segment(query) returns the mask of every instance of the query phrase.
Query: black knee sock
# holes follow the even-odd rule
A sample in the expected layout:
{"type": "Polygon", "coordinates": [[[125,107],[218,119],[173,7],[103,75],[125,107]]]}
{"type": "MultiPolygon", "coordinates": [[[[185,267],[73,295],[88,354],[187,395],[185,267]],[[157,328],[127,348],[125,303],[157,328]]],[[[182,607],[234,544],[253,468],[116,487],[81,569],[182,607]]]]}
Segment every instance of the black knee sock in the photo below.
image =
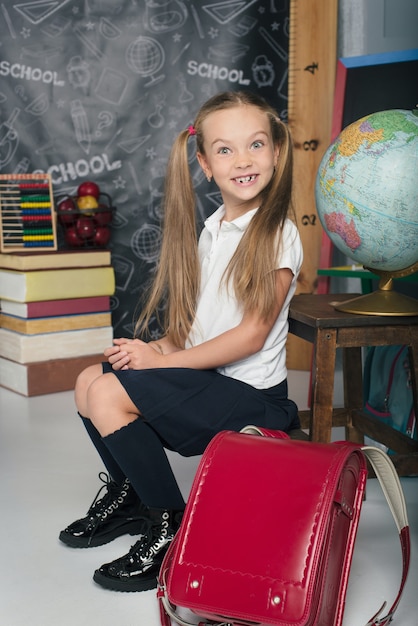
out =
{"type": "Polygon", "coordinates": [[[162,443],[157,435],[148,425],[139,418],[117,431],[103,438],[104,442],[112,455],[126,474],[141,501],[149,507],[160,509],[183,510],[185,505],[182,495],[178,486],[162,443]]]}
{"type": "Polygon", "coordinates": [[[89,436],[104,464],[110,476],[118,485],[122,485],[126,477],[125,474],[113,457],[107,447],[104,443],[100,434],[90,420],[84,417],[79,413],[89,436]]]}

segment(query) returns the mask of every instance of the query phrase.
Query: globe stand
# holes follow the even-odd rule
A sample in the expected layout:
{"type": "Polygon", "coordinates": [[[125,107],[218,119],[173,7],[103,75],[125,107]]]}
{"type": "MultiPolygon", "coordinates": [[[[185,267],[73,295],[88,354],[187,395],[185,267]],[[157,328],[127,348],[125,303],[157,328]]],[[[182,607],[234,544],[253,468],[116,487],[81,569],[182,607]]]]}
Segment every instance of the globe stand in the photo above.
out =
{"type": "Polygon", "coordinates": [[[377,291],[345,301],[335,306],[335,309],[343,312],[367,315],[392,316],[414,316],[418,315],[418,300],[393,291],[393,278],[400,278],[418,271],[418,262],[407,268],[394,272],[380,272],[374,269],[369,269],[380,277],[378,289],[377,291]]]}

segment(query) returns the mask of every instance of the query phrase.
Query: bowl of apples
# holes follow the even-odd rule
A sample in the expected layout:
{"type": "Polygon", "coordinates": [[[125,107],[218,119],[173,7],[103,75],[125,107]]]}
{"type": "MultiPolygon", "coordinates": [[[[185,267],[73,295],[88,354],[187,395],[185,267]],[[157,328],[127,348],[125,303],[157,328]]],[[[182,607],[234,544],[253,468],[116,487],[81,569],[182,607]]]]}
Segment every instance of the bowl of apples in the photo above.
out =
{"type": "Polygon", "coordinates": [[[91,181],[85,181],[78,186],[76,196],[65,196],[57,198],[56,211],[58,222],[62,228],[64,244],[71,248],[106,248],[110,240],[111,234],[111,225],[115,208],[109,195],[101,191],[98,185],[91,181]]]}

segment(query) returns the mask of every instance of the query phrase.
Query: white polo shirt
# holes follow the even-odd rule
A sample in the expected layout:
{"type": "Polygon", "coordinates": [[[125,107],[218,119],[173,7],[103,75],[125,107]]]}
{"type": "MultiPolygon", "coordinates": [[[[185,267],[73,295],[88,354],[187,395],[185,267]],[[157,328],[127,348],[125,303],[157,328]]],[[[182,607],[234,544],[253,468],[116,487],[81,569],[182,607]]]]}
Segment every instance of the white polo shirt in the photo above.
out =
{"type": "MultiPolygon", "coordinates": [[[[219,286],[226,268],[257,209],[252,210],[231,222],[221,221],[225,214],[223,205],[207,219],[199,240],[199,256],[201,267],[201,285],[198,300],[196,317],[186,344],[186,348],[194,346],[211,339],[236,326],[241,322],[243,314],[242,308],[238,306],[235,298],[229,293],[224,281],[221,289],[219,286]]],[[[283,307],[261,351],[247,358],[219,368],[219,372],[227,376],[241,380],[257,388],[264,389],[277,385],[287,377],[285,345],[288,331],[288,314],[289,304],[296,288],[296,280],[300,270],[303,258],[302,246],[297,228],[292,221],[286,220],[283,230],[281,249],[276,268],[289,268],[293,274],[292,282],[283,307]]]]}

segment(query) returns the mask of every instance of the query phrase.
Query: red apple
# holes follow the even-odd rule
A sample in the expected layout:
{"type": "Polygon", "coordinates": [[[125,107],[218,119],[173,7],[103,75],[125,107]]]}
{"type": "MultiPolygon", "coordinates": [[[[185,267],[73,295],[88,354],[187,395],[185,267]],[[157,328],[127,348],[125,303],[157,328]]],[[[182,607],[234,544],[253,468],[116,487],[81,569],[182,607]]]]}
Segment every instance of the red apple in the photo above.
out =
{"type": "Polygon", "coordinates": [[[77,193],[77,197],[86,196],[92,196],[97,199],[100,195],[100,191],[99,186],[95,183],[91,181],[85,181],[78,186],[77,193]]]}
{"type": "Polygon", "coordinates": [[[110,230],[107,226],[98,226],[92,240],[94,244],[100,247],[105,247],[108,243],[109,242],[111,233],[110,230]]]}
{"type": "Polygon", "coordinates": [[[61,223],[66,224],[72,224],[75,220],[78,212],[77,207],[74,202],[72,198],[66,198],[59,203],[57,207],[58,216],[61,223]]]}
{"type": "Polygon", "coordinates": [[[85,239],[89,239],[93,237],[95,233],[95,226],[93,221],[90,217],[84,216],[77,219],[76,226],[76,230],[80,238],[85,239]]]}
{"type": "Polygon", "coordinates": [[[83,245],[83,240],[79,235],[75,226],[69,226],[65,231],[64,237],[67,244],[72,247],[79,247],[83,245]]]}
{"type": "Polygon", "coordinates": [[[112,220],[112,211],[106,206],[108,205],[99,204],[94,214],[94,219],[97,224],[103,226],[109,224],[112,220]]]}

